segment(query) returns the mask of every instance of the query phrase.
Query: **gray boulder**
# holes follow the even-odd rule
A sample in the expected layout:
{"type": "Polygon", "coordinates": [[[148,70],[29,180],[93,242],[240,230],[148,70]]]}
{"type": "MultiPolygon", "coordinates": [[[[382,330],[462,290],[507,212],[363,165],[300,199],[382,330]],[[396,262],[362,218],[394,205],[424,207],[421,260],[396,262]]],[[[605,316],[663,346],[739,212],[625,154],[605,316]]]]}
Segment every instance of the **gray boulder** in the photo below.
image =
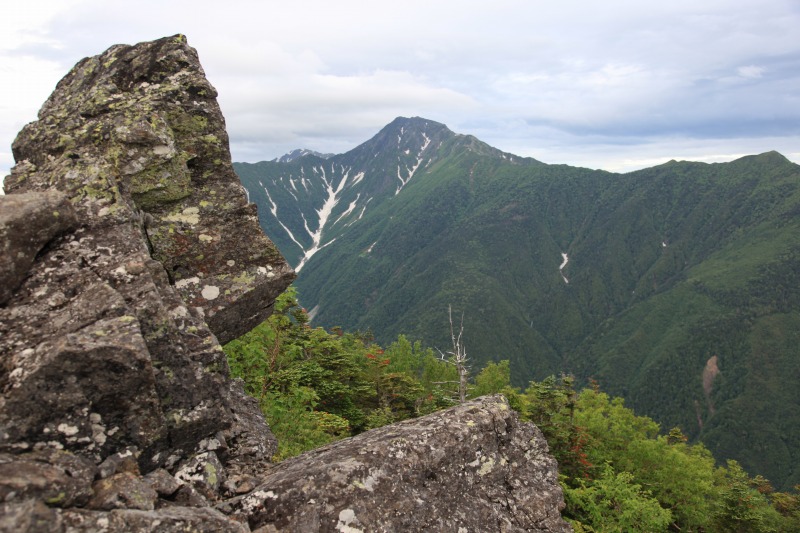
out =
{"type": "Polygon", "coordinates": [[[478,399],[447,410],[373,430],[282,462],[266,474],[263,483],[248,495],[220,504],[220,510],[247,518],[251,528],[264,527],[266,531],[306,532],[311,531],[396,531],[478,532],[571,531],[559,514],[563,504],[563,494],[557,479],[557,466],[540,431],[533,424],[521,423],[503,396],[492,396],[478,399]]]}

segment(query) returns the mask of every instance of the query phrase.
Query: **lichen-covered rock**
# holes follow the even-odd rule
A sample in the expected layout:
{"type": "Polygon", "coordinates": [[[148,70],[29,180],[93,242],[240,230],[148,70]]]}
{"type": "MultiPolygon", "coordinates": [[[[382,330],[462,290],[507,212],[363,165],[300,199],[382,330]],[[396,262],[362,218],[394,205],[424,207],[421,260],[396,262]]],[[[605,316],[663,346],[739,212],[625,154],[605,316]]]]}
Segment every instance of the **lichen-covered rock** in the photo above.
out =
{"type": "Polygon", "coordinates": [[[59,532],[64,530],[60,512],[55,508],[49,507],[39,499],[23,499],[4,503],[0,503],[0,533],[17,533],[21,532],[32,533],[48,533],[59,532]]]}
{"type": "Polygon", "coordinates": [[[143,225],[153,257],[164,265],[169,278],[188,305],[201,311],[218,339],[224,343],[252,329],[270,314],[273,300],[295,276],[272,243],[260,232],[255,205],[247,203],[244,192],[232,168],[224,119],[216,100],[217,93],[205,77],[196,53],[180,35],[134,46],[114,46],[101,55],[80,61],[61,82],[39,112],[39,121],[25,126],[13,145],[15,160],[26,163],[14,169],[6,184],[8,192],[55,188],[63,190],[85,215],[114,220],[130,219],[130,210],[144,212],[143,225]],[[248,236],[247,247],[231,236],[248,236]]]}
{"type": "Polygon", "coordinates": [[[145,475],[144,479],[156,492],[161,497],[168,498],[174,495],[181,487],[182,483],[164,469],[157,469],[145,475]]]}
{"type": "Polygon", "coordinates": [[[101,512],[80,510],[65,512],[58,516],[59,526],[45,531],[52,533],[64,532],[69,533],[121,532],[130,533],[150,533],[154,532],[165,533],[248,533],[249,529],[246,524],[239,523],[212,509],[208,508],[170,507],[151,511],[139,510],[114,510],[110,512],[101,512]]]}
{"type": "MultiPolygon", "coordinates": [[[[240,383],[231,382],[221,343],[243,333],[268,316],[275,299],[295,275],[259,228],[254,205],[249,205],[231,165],[223,117],[195,52],[181,35],[132,46],[116,45],[101,55],[80,61],[58,85],[39,113],[39,120],[24,127],[12,146],[17,164],[5,181],[6,196],[0,201],[0,247],[2,259],[15,258],[12,269],[2,263],[4,290],[0,304],[0,452],[12,455],[46,449],[87,458],[105,479],[123,471],[139,475],[119,453],[133,453],[142,475],[157,468],[173,469],[197,454],[213,452],[222,468],[230,462],[237,472],[274,454],[276,444],[255,402],[247,401],[240,383]]],[[[34,493],[36,482],[16,494],[34,493]]]]}
{"type": "Polygon", "coordinates": [[[199,454],[193,457],[181,465],[177,470],[175,474],[176,479],[200,489],[202,493],[211,494],[216,493],[219,488],[220,484],[224,479],[224,470],[214,451],[199,454]]]}
{"type": "Polygon", "coordinates": [[[427,531],[447,532],[472,531],[571,531],[559,515],[564,499],[557,478],[557,466],[540,431],[533,424],[521,423],[502,395],[482,398],[441,412],[377,429],[280,463],[267,474],[264,482],[251,493],[223,504],[221,509],[246,518],[252,528],[268,526],[271,531],[301,532],[320,531],[427,531]]]}
{"type": "Polygon", "coordinates": [[[95,510],[130,509],[153,510],[158,496],[157,492],[142,478],[130,472],[122,472],[95,482],[93,486],[93,498],[87,503],[87,508],[95,510]]]}
{"type": "Polygon", "coordinates": [[[197,489],[192,485],[183,484],[176,493],[173,500],[175,504],[187,507],[194,507],[201,508],[208,507],[211,505],[208,499],[197,489]]]}
{"type": "Polygon", "coordinates": [[[9,500],[34,498],[54,507],[84,506],[93,495],[91,486],[97,470],[94,464],[83,458],[61,451],[50,449],[18,455],[0,454],[0,502],[9,500]]]}
{"type": "MultiPolygon", "coordinates": [[[[277,449],[277,441],[268,428],[257,401],[244,393],[242,381],[234,380],[229,383],[229,396],[237,407],[233,411],[234,423],[220,434],[216,441],[228,447],[237,450],[235,455],[227,454],[226,469],[228,476],[242,476],[246,477],[260,474],[270,465],[272,457],[277,449]]],[[[200,450],[214,450],[211,445],[215,444],[214,439],[201,443],[200,450]]]]}
{"type": "Polygon", "coordinates": [[[140,471],[137,459],[139,454],[137,448],[126,448],[109,455],[98,467],[98,477],[102,479],[107,478],[115,474],[123,472],[128,472],[139,475],[140,471]]]}

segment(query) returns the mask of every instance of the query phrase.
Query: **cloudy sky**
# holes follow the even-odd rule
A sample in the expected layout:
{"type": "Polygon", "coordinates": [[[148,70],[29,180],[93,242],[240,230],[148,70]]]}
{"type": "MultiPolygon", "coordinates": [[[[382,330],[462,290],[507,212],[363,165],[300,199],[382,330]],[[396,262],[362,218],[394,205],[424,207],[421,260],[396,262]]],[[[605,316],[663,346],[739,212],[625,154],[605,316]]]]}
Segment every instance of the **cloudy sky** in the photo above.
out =
{"type": "Polygon", "coordinates": [[[207,76],[216,88],[229,131],[234,162],[268,160],[299,147],[340,154],[360,144],[397,116],[420,116],[445,123],[455,132],[472,134],[500,149],[545,161],[625,172],[675,159],[727,161],[746,154],[775,150],[800,163],[800,3],[796,0],[672,0],[663,3],[634,0],[405,0],[398,2],[347,0],[172,1],[164,0],[25,0],[0,6],[0,177],[13,165],[10,146],[18,130],[32,119],[59,79],[82,57],[99,54],[114,43],[134,43],[183,32],[198,51],[207,76]]]}

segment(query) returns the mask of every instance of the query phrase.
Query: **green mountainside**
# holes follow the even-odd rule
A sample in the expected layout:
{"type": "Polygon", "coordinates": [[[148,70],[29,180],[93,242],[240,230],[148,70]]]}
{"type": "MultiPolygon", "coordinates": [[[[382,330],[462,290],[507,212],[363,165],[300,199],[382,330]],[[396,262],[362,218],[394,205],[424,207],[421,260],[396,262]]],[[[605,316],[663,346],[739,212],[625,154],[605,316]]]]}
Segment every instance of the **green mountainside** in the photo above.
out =
{"type": "Polygon", "coordinates": [[[578,392],[570,376],[530,382],[524,390],[511,386],[509,361],[490,363],[465,382],[459,379],[458,359],[443,360],[432,350],[401,336],[384,349],[365,334],[310,326],[307,312],[299,306],[293,287],[277,298],[274,314],[252,331],[224,346],[233,377],[241,378],[247,392],[257,400],[278,441],[277,461],[371,429],[434,412],[470,398],[501,393],[522,420],[535,422],[546,438],[549,451],[558,461],[558,473],[565,504],[561,513],[577,533],[621,531],[669,531],[770,533],[800,531],[800,499],[797,492],[778,492],[764,476],[749,476],[736,461],[721,459],[717,463],[702,443],[688,444],[686,436],[677,428],[662,431],[654,420],[636,415],[620,398],[611,398],[595,385],[578,392]]]}
{"type": "Polygon", "coordinates": [[[351,151],[325,159],[310,154],[285,163],[234,164],[237,172],[259,210],[262,227],[299,272],[296,287],[315,324],[373,331],[379,342],[388,342],[402,333],[443,349],[449,345],[448,304],[463,317],[467,349],[476,370],[489,361],[510,360],[512,382],[520,386],[559,372],[574,373],[579,380],[596,379],[609,394],[622,396],[636,411],[703,441],[717,456],[738,459],[750,472],[762,474],[783,488],[800,482],[800,168],[774,151],[722,164],[674,162],[632,173],[616,174],[541,162],[508,154],[428,120],[398,118],[369,141],[351,151]]]}

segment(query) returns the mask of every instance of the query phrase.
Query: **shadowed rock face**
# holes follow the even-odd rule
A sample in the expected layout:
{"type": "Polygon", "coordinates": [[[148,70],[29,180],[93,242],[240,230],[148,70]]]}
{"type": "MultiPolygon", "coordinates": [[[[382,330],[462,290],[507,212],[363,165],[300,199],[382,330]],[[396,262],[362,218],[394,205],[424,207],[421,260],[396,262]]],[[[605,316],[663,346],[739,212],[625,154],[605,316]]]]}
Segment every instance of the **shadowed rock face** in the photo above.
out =
{"type": "Polygon", "coordinates": [[[561,499],[554,464],[537,429],[520,423],[498,397],[355,438],[275,467],[269,461],[277,446],[254,399],[246,397],[240,384],[231,380],[221,344],[247,331],[269,315],[275,300],[295,275],[263,232],[232,169],[223,117],[195,52],[181,35],[132,46],[116,45],[101,55],[80,61],[60,83],[39,113],[39,120],[26,126],[12,145],[17,164],[5,181],[6,197],[0,196],[1,289],[0,294],[0,531],[248,531],[252,525],[267,531],[444,530],[562,531],[566,527],[557,514],[561,499]],[[419,500],[438,510],[421,512],[419,500]]]}
{"type": "Polygon", "coordinates": [[[55,191],[42,194],[22,194],[0,197],[0,255],[0,305],[5,304],[24,279],[33,263],[36,256],[47,243],[59,234],[76,229],[78,224],[74,209],[63,194],[55,191]]]}

